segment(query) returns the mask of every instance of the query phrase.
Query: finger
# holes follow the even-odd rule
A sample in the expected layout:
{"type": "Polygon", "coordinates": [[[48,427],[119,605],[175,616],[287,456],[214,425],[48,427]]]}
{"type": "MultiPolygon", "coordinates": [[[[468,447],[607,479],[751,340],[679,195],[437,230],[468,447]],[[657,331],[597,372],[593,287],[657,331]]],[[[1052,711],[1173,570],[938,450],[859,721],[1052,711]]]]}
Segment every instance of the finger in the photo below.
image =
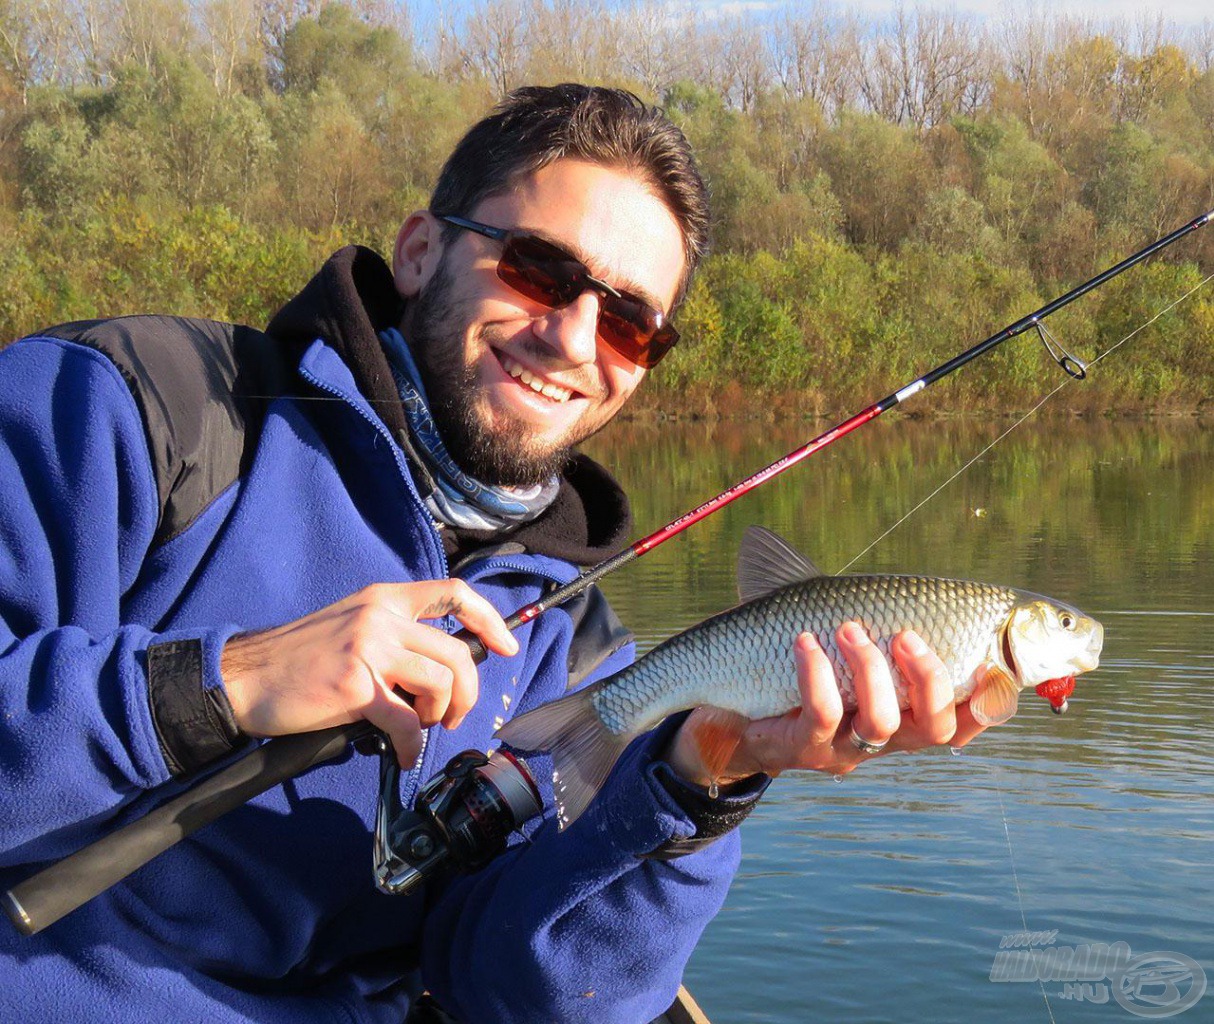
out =
{"type": "Polygon", "coordinates": [[[415,695],[415,706],[423,723],[428,726],[440,721],[449,729],[455,729],[475,704],[479,691],[477,670],[469,649],[463,642],[435,628],[422,623],[410,623],[401,627],[395,637],[397,652],[392,666],[385,674],[389,683],[415,695]]]}
{"type": "Polygon", "coordinates": [[[402,697],[412,706],[424,728],[438,723],[447,711],[450,703],[454,676],[452,669],[432,655],[436,646],[425,635],[431,628],[411,621],[406,627],[399,627],[390,635],[381,636],[376,643],[361,655],[362,664],[377,688],[402,697]]]}
{"type": "Polygon", "coordinates": [[[855,622],[843,623],[836,635],[840,649],[852,672],[854,682],[857,707],[852,726],[861,737],[873,743],[883,743],[891,737],[900,724],[901,714],[889,664],[861,625],[855,622]]]}
{"type": "Polygon", "coordinates": [[[409,597],[415,618],[434,619],[450,614],[456,617],[462,625],[478,636],[485,646],[496,653],[510,657],[518,651],[518,642],[507,628],[501,615],[488,601],[461,579],[446,579],[407,584],[409,597]]]}
{"type": "Polygon", "coordinates": [[[943,662],[913,631],[904,631],[894,638],[891,649],[896,664],[907,685],[910,714],[905,716],[894,743],[900,750],[947,743],[953,737],[957,726],[954,691],[943,662]]]}
{"type": "Polygon", "coordinates": [[[955,707],[956,729],[949,743],[951,747],[959,748],[963,747],[984,731],[988,727],[976,721],[970,709],[968,702],[955,707]]]}
{"type": "Polygon", "coordinates": [[[401,697],[387,690],[380,690],[364,710],[364,718],[382,732],[386,734],[392,743],[398,763],[402,769],[410,769],[417,760],[422,750],[422,727],[414,708],[401,697]]]}
{"type": "Polygon", "coordinates": [[[798,730],[802,749],[830,744],[843,717],[843,703],[836,677],[829,659],[814,635],[809,632],[802,632],[793,644],[797,670],[797,678],[803,712],[798,721],[798,730]]]}

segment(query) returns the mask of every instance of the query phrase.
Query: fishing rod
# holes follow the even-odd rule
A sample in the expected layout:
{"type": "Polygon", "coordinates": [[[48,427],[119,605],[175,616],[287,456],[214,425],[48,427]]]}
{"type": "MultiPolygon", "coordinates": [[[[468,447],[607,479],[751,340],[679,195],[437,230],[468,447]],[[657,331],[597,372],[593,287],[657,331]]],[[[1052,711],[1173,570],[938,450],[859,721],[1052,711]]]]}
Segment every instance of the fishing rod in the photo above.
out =
{"type": "MultiPolygon", "coordinates": [[[[48,868],[0,896],[0,903],[21,932],[32,935],[97,895],[186,836],[265,791],[311,767],[341,755],[350,743],[375,741],[384,761],[392,756],[369,723],[362,721],[317,731],[274,738],[149,813],[48,868]]],[[[645,554],[759,486],[1015,336],[1036,329],[1052,358],[1072,377],[1083,378],[1086,364],[1063,350],[1041,324],[1050,315],[1214,219],[1214,209],[1198,217],[945,362],[616,554],[578,575],[574,580],[504,619],[511,631],[579,594],[604,577],[645,554]]],[[[478,665],[488,654],[478,638],[465,629],[454,634],[468,645],[478,665]]],[[[381,805],[392,798],[398,776],[394,771],[383,772],[381,763],[381,805]]]]}
{"type": "MultiPolygon", "coordinates": [[[[611,557],[582,573],[572,581],[539,600],[517,611],[504,621],[511,630],[531,621],[547,609],[561,604],[584,591],[589,586],[668,540],[752,490],[945,377],[1004,342],[1031,329],[1038,329],[1049,355],[1073,378],[1082,379],[1086,372],[1086,365],[1062,349],[1043,328],[1042,322],[1055,312],[1214,219],[1213,209],[1156,241],[984,340],[931,370],[919,378],[835,426],[756,473],[736,484],[611,557]]],[[[478,664],[486,658],[487,652],[477,637],[465,629],[456,634],[469,645],[478,664]]]]}

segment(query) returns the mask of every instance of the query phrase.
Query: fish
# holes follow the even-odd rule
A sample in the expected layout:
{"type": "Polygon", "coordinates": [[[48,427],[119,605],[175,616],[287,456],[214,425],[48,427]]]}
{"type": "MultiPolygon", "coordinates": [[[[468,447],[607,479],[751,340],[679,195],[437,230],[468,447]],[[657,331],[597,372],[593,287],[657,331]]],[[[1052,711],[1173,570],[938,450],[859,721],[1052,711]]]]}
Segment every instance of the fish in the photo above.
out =
{"type": "Polygon", "coordinates": [[[498,738],[521,752],[551,751],[553,780],[561,828],[577,820],[601,787],[618,757],[632,740],[676,712],[709,705],[734,723],[782,715],[801,704],[793,652],[794,639],[802,632],[812,632],[833,665],[845,711],[857,708],[853,672],[839,650],[835,632],[844,621],[857,621],[889,661],[901,709],[909,708],[908,686],[890,655],[890,644],[899,631],[914,630],[942,659],[958,705],[967,701],[976,720],[985,725],[1004,723],[1017,712],[1020,692],[1031,685],[1058,710],[1064,710],[1076,675],[1097,668],[1103,641],[1102,624],[1072,606],[1028,591],[965,580],[912,575],[825,574],[777,534],[753,525],[744,534],[738,557],[739,604],[676,634],[616,674],[516,717],[496,731],[498,738]]]}

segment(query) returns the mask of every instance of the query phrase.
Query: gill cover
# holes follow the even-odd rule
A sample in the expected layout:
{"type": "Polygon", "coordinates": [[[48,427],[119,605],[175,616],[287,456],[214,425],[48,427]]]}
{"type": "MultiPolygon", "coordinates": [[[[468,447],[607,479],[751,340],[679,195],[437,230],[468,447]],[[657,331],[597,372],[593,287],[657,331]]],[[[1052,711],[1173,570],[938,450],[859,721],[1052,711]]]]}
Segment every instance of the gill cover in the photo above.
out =
{"type": "Polygon", "coordinates": [[[1016,677],[1021,688],[1092,670],[1098,665],[1103,639],[1103,630],[1101,624],[1074,608],[1031,595],[1013,610],[1006,632],[1005,648],[1010,655],[1009,668],[1016,677]]]}

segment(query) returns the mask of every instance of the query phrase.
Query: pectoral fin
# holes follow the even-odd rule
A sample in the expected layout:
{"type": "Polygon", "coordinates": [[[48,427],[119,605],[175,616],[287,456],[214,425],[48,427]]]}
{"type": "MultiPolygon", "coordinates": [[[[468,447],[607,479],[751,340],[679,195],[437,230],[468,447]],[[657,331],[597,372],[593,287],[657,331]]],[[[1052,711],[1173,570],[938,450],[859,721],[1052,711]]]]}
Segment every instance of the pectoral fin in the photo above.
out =
{"type": "Polygon", "coordinates": [[[1017,710],[1020,689],[1013,677],[998,665],[986,663],[977,670],[979,680],[969,703],[973,715],[976,721],[985,726],[1002,724],[1010,719],[1017,710]]]}
{"type": "Polygon", "coordinates": [[[710,778],[716,780],[724,775],[738,745],[750,722],[744,715],[716,707],[701,707],[688,724],[692,730],[692,738],[698,754],[710,778]]]}

